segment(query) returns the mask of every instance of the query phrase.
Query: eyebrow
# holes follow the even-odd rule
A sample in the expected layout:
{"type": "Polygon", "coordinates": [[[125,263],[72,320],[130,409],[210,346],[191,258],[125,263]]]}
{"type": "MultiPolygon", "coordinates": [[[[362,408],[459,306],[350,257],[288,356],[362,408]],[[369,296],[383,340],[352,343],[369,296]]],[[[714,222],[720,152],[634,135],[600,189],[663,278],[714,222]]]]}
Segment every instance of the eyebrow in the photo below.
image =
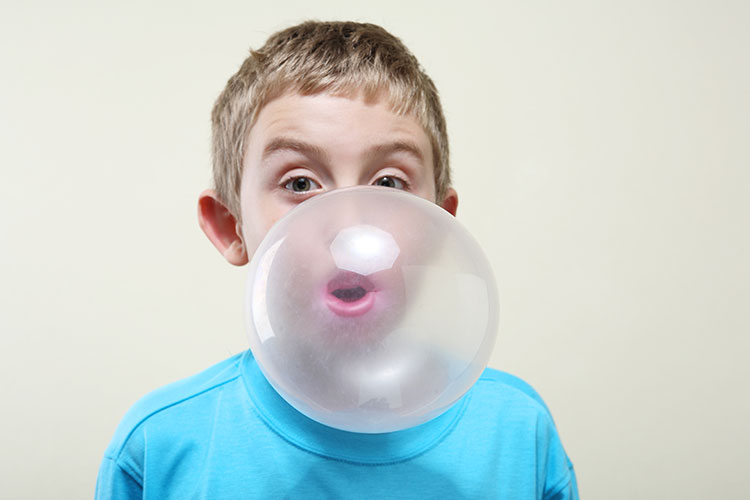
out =
{"type": "Polygon", "coordinates": [[[424,162],[424,155],[422,151],[416,143],[409,141],[395,141],[373,146],[366,151],[366,157],[384,157],[396,153],[406,153],[416,158],[420,163],[424,162]]]}
{"type": "MultiPolygon", "coordinates": [[[[263,150],[262,159],[265,160],[278,153],[289,151],[296,152],[308,157],[320,163],[326,164],[330,163],[328,153],[322,148],[313,144],[287,137],[278,137],[269,142],[263,150]]],[[[410,155],[417,159],[420,163],[424,161],[424,155],[422,151],[415,142],[399,140],[375,145],[369,148],[365,152],[365,157],[370,158],[380,158],[397,153],[405,153],[410,155]]]]}
{"type": "Polygon", "coordinates": [[[285,137],[278,137],[269,142],[263,150],[262,159],[264,160],[278,153],[288,151],[296,152],[313,159],[321,163],[329,163],[329,156],[324,149],[312,144],[302,141],[285,137]]]}

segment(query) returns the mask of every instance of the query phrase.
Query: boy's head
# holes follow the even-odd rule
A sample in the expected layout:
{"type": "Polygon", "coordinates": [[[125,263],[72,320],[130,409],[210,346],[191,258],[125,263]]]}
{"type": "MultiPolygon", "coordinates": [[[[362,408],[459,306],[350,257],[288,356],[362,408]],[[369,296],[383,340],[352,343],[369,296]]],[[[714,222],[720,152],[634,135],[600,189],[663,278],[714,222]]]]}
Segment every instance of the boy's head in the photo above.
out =
{"type": "Polygon", "coordinates": [[[234,264],[244,264],[274,221],[303,199],[327,190],[358,184],[375,184],[405,189],[437,203],[454,214],[458,199],[450,184],[448,143],[445,122],[435,86],[402,42],[377,25],[343,22],[307,22],[273,34],[262,48],[251,53],[216,101],[212,116],[215,189],[202,193],[199,205],[200,224],[215,246],[234,264]]]}

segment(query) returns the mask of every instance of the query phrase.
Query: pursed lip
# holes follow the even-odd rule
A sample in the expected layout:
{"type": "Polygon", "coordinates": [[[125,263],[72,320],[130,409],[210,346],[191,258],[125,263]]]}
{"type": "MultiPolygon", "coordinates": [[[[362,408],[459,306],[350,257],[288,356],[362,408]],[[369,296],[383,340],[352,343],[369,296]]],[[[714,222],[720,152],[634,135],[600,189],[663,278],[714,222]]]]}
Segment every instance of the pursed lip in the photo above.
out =
{"type": "Polygon", "coordinates": [[[377,290],[373,282],[363,275],[347,271],[338,274],[327,283],[325,294],[325,303],[331,311],[340,316],[349,317],[359,316],[365,314],[373,307],[377,290]]]}

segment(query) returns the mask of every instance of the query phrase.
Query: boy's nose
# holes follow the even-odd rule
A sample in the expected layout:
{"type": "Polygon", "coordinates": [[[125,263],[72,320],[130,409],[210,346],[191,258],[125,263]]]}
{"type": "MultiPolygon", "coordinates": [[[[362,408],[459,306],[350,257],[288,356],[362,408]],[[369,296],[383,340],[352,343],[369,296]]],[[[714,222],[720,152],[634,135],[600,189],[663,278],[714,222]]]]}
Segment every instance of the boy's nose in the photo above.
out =
{"type": "Polygon", "coordinates": [[[367,179],[363,179],[359,176],[356,168],[346,169],[343,174],[336,175],[332,175],[333,184],[332,189],[343,189],[352,187],[369,185],[369,181],[367,179]]]}
{"type": "MultiPolygon", "coordinates": [[[[328,214],[332,224],[337,227],[342,227],[360,224],[369,212],[375,208],[371,204],[359,202],[356,196],[352,198],[348,198],[339,203],[336,212],[328,214]]],[[[354,183],[338,184],[333,191],[348,189],[355,189],[366,184],[354,183]]]]}

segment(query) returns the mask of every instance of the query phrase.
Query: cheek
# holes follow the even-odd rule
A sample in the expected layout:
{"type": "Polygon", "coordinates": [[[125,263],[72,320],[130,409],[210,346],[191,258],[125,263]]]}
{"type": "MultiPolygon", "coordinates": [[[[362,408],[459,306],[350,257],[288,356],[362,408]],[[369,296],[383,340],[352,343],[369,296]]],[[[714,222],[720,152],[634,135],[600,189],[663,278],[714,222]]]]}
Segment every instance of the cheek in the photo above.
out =
{"type": "Polygon", "coordinates": [[[248,209],[243,205],[243,218],[242,229],[245,242],[249,252],[255,250],[275,223],[284,216],[287,211],[284,207],[278,206],[271,201],[256,204],[252,209],[248,209]]]}
{"type": "Polygon", "coordinates": [[[434,182],[430,178],[429,182],[425,182],[425,184],[421,186],[416,190],[412,192],[414,194],[424,199],[433,203],[436,203],[436,192],[434,182]]]}

